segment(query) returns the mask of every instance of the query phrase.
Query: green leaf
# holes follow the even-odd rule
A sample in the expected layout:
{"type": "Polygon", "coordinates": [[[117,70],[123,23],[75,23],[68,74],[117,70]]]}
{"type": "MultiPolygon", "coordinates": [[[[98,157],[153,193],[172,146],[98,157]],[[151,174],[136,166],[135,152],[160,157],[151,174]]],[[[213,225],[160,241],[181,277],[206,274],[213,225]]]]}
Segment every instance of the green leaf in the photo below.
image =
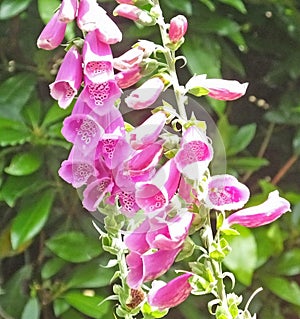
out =
{"type": "Polygon", "coordinates": [[[241,127],[232,137],[230,143],[229,147],[227,150],[227,155],[229,156],[234,155],[240,152],[245,149],[250,143],[253,139],[256,131],[256,124],[252,123],[241,127]]]}
{"type": "Polygon", "coordinates": [[[60,121],[70,114],[72,110],[72,109],[71,105],[69,108],[65,109],[60,108],[57,103],[54,103],[50,108],[47,113],[43,121],[42,126],[45,127],[46,127],[59,121],[60,121]]]}
{"type": "Polygon", "coordinates": [[[0,5],[0,20],[10,19],[11,18],[17,15],[26,9],[29,5],[31,1],[32,0],[3,0],[0,5]]]}
{"type": "Polygon", "coordinates": [[[244,13],[244,15],[247,11],[245,6],[242,0],[218,0],[221,2],[229,5],[233,7],[242,13],[244,13]]]}
{"type": "Polygon", "coordinates": [[[55,275],[56,274],[67,264],[66,261],[65,261],[60,258],[56,257],[48,260],[43,266],[41,271],[41,275],[43,279],[48,279],[55,275]]]}
{"type": "Polygon", "coordinates": [[[100,242],[96,238],[86,237],[83,233],[75,231],[70,232],[61,233],[49,239],[46,243],[46,245],[51,251],[64,260],[76,263],[86,262],[101,254],[100,242]]]}
{"type": "Polygon", "coordinates": [[[300,129],[298,129],[295,136],[294,135],[293,142],[293,148],[294,154],[299,155],[300,155],[300,129]]]}
{"type": "Polygon", "coordinates": [[[69,309],[70,309],[70,305],[63,299],[55,299],[53,303],[53,308],[55,316],[58,318],[69,309]]]}
{"type": "Polygon", "coordinates": [[[170,8],[174,10],[178,10],[179,7],[182,14],[185,14],[189,16],[192,14],[192,5],[190,1],[191,0],[164,0],[164,3],[170,8]]]}
{"type": "Polygon", "coordinates": [[[263,279],[264,285],[272,292],[280,298],[294,305],[299,306],[300,306],[300,288],[296,281],[290,281],[286,279],[281,277],[277,277],[265,276],[263,279]]]}
{"type": "Polygon", "coordinates": [[[283,275],[290,276],[294,276],[300,274],[300,248],[294,248],[291,250],[286,252],[282,255],[280,257],[276,263],[275,270],[278,274],[283,275]]]}
{"type": "Polygon", "coordinates": [[[39,319],[40,317],[40,306],[37,298],[35,297],[31,298],[30,298],[26,304],[24,309],[22,315],[21,319],[39,319]]]}
{"type": "Polygon", "coordinates": [[[250,230],[244,227],[236,226],[236,228],[240,234],[239,236],[235,236],[225,237],[229,244],[232,250],[224,259],[224,263],[228,269],[232,271],[240,282],[248,287],[251,284],[253,273],[255,269],[257,261],[257,247],[256,242],[254,236],[250,230]]]}
{"type": "Polygon", "coordinates": [[[50,20],[54,13],[57,8],[59,8],[60,4],[60,1],[56,0],[38,0],[38,9],[40,16],[42,20],[45,24],[50,20]]]}
{"type": "Polygon", "coordinates": [[[39,154],[35,151],[31,151],[29,152],[16,154],[12,159],[9,166],[5,168],[5,172],[10,175],[19,176],[28,175],[33,173],[39,169],[42,163],[42,159],[40,154],[39,154]]]}
{"type": "Polygon", "coordinates": [[[108,309],[108,303],[104,303],[99,306],[100,302],[105,298],[98,296],[87,296],[80,293],[80,292],[73,291],[68,293],[63,298],[73,307],[84,314],[92,318],[99,319],[103,318],[103,316],[107,313],[108,309]]]}
{"type": "Polygon", "coordinates": [[[28,296],[23,289],[24,285],[30,279],[32,271],[32,266],[27,265],[13,273],[12,277],[2,286],[6,294],[0,295],[0,304],[4,311],[8,314],[14,318],[21,318],[22,311],[28,299],[28,296]]]}
{"type": "Polygon", "coordinates": [[[34,193],[40,190],[46,186],[49,185],[49,181],[45,180],[41,175],[35,173],[30,175],[24,176],[9,176],[4,183],[1,190],[1,196],[4,201],[12,208],[15,204],[17,199],[27,194],[34,193]]]}
{"type": "Polygon", "coordinates": [[[236,158],[229,158],[227,163],[229,164],[227,165],[237,170],[242,173],[251,170],[249,171],[254,171],[259,169],[263,166],[267,166],[269,164],[268,160],[264,159],[265,158],[251,157],[240,157],[236,158]]]}
{"type": "Polygon", "coordinates": [[[104,287],[109,285],[114,272],[112,269],[103,269],[99,264],[99,262],[91,262],[87,264],[78,265],[72,273],[68,282],[67,283],[68,287],[77,288],[91,288],[104,287]]]}
{"type": "Polygon", "coordinates": [[[0,126],[0,146],[4,147],[9,145],[13,146],[19,144],[23,144],[28,141],[29,141],[31,137],[31,133],[26,127],[20,126],[17,128],[1,128],[0,126]]]}
{"type": "Polygon", "coordinates": [[[13,220],[11,234],[11,240],[13,249],[17,249],[21,245],[28,241],[38,234],[45,224],[48,218],[54,198],[54,194],[53,190],[48,190],[38,194],[34,198],[30,198],[30,200],[25,200],[22,205],[15,219],[13,220]]]}
{"type": "MultiPolygon", "coordinates": [[[[0,117],[4,118],[8,118],[14,120],[22,120],[21,113],[22,108],[26,104],[32,93],[35,88],[36,80],[35,76],[29,73],[20,73],[9,78],[0,85],[0,106],[1,104],[0,113],[0,117]]],[[[2,133],[0,135],[2,138],[2,133]]]]}

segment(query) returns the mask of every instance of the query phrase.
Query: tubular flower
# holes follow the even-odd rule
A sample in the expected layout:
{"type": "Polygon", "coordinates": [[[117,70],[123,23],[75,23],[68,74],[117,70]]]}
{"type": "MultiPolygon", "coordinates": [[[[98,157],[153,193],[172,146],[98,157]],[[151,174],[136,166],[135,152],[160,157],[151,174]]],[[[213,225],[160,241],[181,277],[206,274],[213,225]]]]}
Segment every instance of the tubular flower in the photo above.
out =
{"type": "Polygon", "coordinates": [[[67,23],[73,21],[77,15],[78,5],[78,0],[63,0],[61,5],[59,11],[58,19],[63,22],[67,23]]]}
{"type": "Polygon", "coordinates": [[[135,149],[141,149],[155,142],[159,136],[166,122],[167,118],[164,112],[157,112],[152,115],[139,126],[137,127],[129,133],[129,138],[131,146],[135,149]]]}
{"type": "Polygon", "coordinates": [[[279,196],[279,192],[277,190],[270,193],[267,200],[261,204],[256,206],[243,209],[236,212],[230,215],[226,220],[229,226],[235,224],[239,224],[243,226],[251,228],[256,227],[262,226],[270,223],[274,221],[290,210],[290,203],[285,199],[279,196]]]}
{"type": "Polygon", "coordinates": [[[226,175],[216,175],[211,177],[208,183],[208,188],[207,195],[205,199],[205,202],[208,207],[218,210],[234,210],[239,209],[245,205],[249,198],[250,192],[247,186],[241,183],[233,176],[225,174],[226,175]]]}
{"type": "Polygon", "coordinates": [[[137,83],[142,77],[141,72],[141,68],[137,66],[133,68],[126,71],[122,71],[118,73],[115,75],[115,79],[119,87],[123,89],[127,88],[137,83]]]}
{"type": "Polygon", "coordinates": [[[153,280],[164,274],[171,266],[174,262],[176,257],[182,248],[178,248],[173,250],[159,250],[152,253],[148,253],[140,254],[136,252],[132,252],[127,255],[126,260],[129,270],[127,278],[127,283],[130,288],[136,289],[140,287],[143,283],[148,281],[153,280]]]}
{"type": "Polygon", "coordinates": [[[136,184],[136,201],[139,206],[147,212],[151,212],[159,210],[165,208],[177,190],[180,178],[180,173],[176,167],[173,158],[164,164],[157,172],[150,181],[146,182],[141,182],[136,184]]]}
{"type": "Polygon", "coordinates": [[[142,61],[144,53],[142,49],[136,48],[132,48],[126,52],[122,55],[116,58],[114,58],[113,63],[114,68],[121,71],[126,71],[131,69],[139,65],[142,61]]]}
{"type": "Polygon", "coordinates": [[[65,22],[61,22],[58,18],[59,12],[58,10],[52,17],[48,23],[44,28],[38,38],[37,43],[38,48],[40,48],[46,50],[52,50],[59,46],[62,42],[64,38],[66,27],[67,24],[65,22]]]}
{"type": "Polygon", "coordinates": [[[205,133],[200,129],[195,126],[190,126],[183,134],[180,149],[174,158],[176,163],[177,167],[182,174],[188,178],[193,180],[197,180],[202,179],[204,173],[207,169],[209,164],[213,157],[213,150],[211,144],[208,139],[205,133]]]}
{"type": "Polygon", "coordinates": [[[163,81],[159,78],[155,77],[148,80],[135,90],[131,92],[129,96],[125,98],[125,101],[128,107],[137,110],[146,108],[152,105],[157,99],[164,89],[164,85],[163,81]]]}
{"type": "Polygon", "coordinates": [[[188,280],[193,275],[190,273],[186,273],[177,277],[170,281],[171,282],[166,283],[162,281],[154,281],[150,290],[148,294],[148,301],[151,306],[156,307],[160,310],[171,308],[176,306],[185,301],[190,294],[192,290],[192,288],[188,280]]]}
{"type": "Polygon", "coordinates": [[[109,45],[100,41],[97,37],[96,31],[92,31],[87,34],[84,42],[83,49],[84,74],[88,77],[90,81],[99,83],[104,82],[114,77],[113,68],[113,59],[111,50],[109,45]]]}
{"type": "Polygon", "coordinates": [[[121,91],[117,84],[115,80],[110,80],[100,83],[96,83],[86,80],[85,86],[79,97],[81,99],[92,109],[92,111],[101,116],[103,116],[108,113],[110,113],[114,106],[115,101],[120,97],[121,91]]]}
{"type": "Polygon", "coordinates": [[[187,30],[188,24],[186,17],[182,15],[178,15],[174,17],[173,17],[170,22],[169,33],[169,37],[172,42],[175,43],[181,40],[184,36],[187,30]]]}
{"type": "Polygon", "coordinates": [[[81,85],[82,79],[82,60],[81,56],[74,45],[66,54],[56,77],[55,81],[49,85],[50,90],[50,94],[54,99],[58,100],[58,105],[64,109],[69,106],[76,94],[81,85]]]}
{"type": "Polygon", "coordinates": [[[130,4],[126,4],[122,3],[117,6],[114,11],[113,14],[117,16],[121,16],[128,19],[147,25],[152,25],[154,22],[154,20],[148,12],[130,4]]]}
{"type": "Polygon", "coordinates": [[[77,22],[78,27],[83,31],[86,32],[95,31],[93,30],[97,29],[99,23],[99,19],[100,19],[100,21],[102,16],[106,15],[106,11],[101,7],[98,4],[96,0],[80,0],[78,11],[77,22]]]}

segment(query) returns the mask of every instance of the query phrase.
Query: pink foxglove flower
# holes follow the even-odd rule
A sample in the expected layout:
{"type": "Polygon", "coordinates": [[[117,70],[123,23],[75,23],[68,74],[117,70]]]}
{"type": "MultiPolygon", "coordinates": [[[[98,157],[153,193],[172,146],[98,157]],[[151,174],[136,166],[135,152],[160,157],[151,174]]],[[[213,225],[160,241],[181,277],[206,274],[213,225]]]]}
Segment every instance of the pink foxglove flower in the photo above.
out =
{"type": "Polygon", "coordinates": [[[128,107],[137,110],[146,108],[152,105],[158,98],[164,89],[164,85],[163,81],[159,78],[155,77],[148,80],[135,90],[131,92],[129,96],[125,98],[125,101],[128,107]]]}
{"type": "Polygon", "coordinates": [[[205,171],[207,170],[209,164],[213,157],[213,150],[211,144],[208,139],[205,133],[200,129],[195,126],[190,126],[183,134],[180,149],[174,158],[176,163],[177,167],[182,174],[188,178],[194,180],[201,180],[205,171]]]}
{"type": "Polygon", "coordinates": [[[207,195],[205,199],[206,205],[210,208],[223,211],[226,210],[234,210],[239,209],[245,205],[249,198],[250,192],[247,186],[239,182],[234,176],[225,174],[226,175],[217,175],[213,176],[209,179],[207,195]]]}
{"type": "Polygon", "coordinates": [[[114,77],[113,68],[113,59],[111,50],[109,45],[98,40],[96,33],[96,31],[92,31],[87,34],[84,42],[83,49],[84,74],[88,77],[90,81],[97,82],[97,83],[104,82],[114,77]]]}
{"type": "Polygon", "coordinates": [[[63,22],[68,23],[74,20],[77,15],[78,5],[78,0],[63,0],[61,5],[59,11],[58,19],[63,22]]]}
{"type": "Polygon", "coordinates": [[[157,112],[152,115],[145,121],[139,126],[129,133],[129,138],[131,146],[135,149],[141,149],[155,142],[159,136],[166,122],[167,118],[164,112],[157,112]]]}
{"type": "Polygon", "coordinates": [[[81,99],[92,109],[92,111],[101,116],[110,113],[115,106],[114,105],[115,101],[121,96],[121,91],[117,84],[115,80],[110,80],[100,83],[96,83],[89,81],[87,78],[85,81],[85,86],[79,97],[81,99]]]}
{"type": "Polygon", "coordinates": [[[59,11],[57,11],[52,17],[51,19],[44,28],[38,38],[37,43],[38,48],[40,48],[46,50],[52,50],[58,47],[62,42],[64,38],[67,23],[59,21],[58,17],[59,13],[59,11]]]}
{"type": "Polygon", "coordinates": [[[97,36],[99,39],[101,41],[108,44],[114,44],[121,41],[122,39],[122,34],[116,23],[107,15],[102,15],[101,18],[100,23],[96,31],[97,31],[97,36]]]}
{"type": "Polygon", "coordinates": [[[82,60],[81,56],[74,45],[66,54],[56,77],[55,81],[49,85],[50,90],[50,94],[54,99],[58,100],[58,104],[60,107],[65,109],[72,101],[81,85],[82,79],[82,60]]]}
{"type": "Polygon", "coordinates": [[[129,269],[129,272],[127,278],[127,283],[131,288],[136,289],[140,287],[143,283],[148,281],[153,280],[164,274],[172,265],[181,249],[182,248],[178,248],[174,250],[159,250],[153,253],[140,254],[136,252],[132,252],[126,257],[126,261],[129,269]]]}
{"type": "Polygon", "coordinates": [[[121,71],[126,71],[131,69],[139,65],[142,61],[144,53],[142,49],[136,48],[132,48],[126,52],[122,55],[116,58],[114,58],[113,63],[114,68],[121,71]]]}
{"type": "Polygon", "coordinates": [[[130,4],[125,4],[123,3],[118,5],[115,9],[113,13],[117,16],[117,15],[146,25],[152,25],[155,21],[151,15],[146,11],[139,8],[135,6],[130,4]]]}
{"type": "Polygon", "coordinates": [[[187,30],[188,24],[186,17],[182,15],[178,15],[174,17],[173,17],[170,22],[169,33],[169,37],[172,42],[175,43],[181,40],[184,36],[187,30]]]}
{"type": "Polygon", "coordinates": [[[72,114],[65,119],[63,123],[62,133],[66,140],[76,145],[76,146],[84,155],[94,152],[99,142],[101,137],[104,133],[103,129],[94,118],[89,115],[85,114],[72,114]]]}
{"type": "Polygon", "coordinates": [[[234,224],[239,224],[243,226],[251,228],[256,227],[262,226],[270,223],[274,221],[290,210],[290,203],[285,199],[279,196],[279,192],[277,190],[270,193],[267,200],[261,204],[256,206],[243,209],[236,212],[230,215],[226,220],[229,225],[230,226],[234,224]]]}
{"type": "Polygon", "coordinates": [[[98,4],[96,0],[80,0],[78,11],[77,22],[78,27],[83,31],[86,32],[95,31],[93,30],[97,29],[99,23],[99,19],[100,19],[100,21],[102,16],[106,15],[106,11],[101,7],[98,4]]]}
{"type": "Polygon", "coordinates": [[[105,195],[112,191],[114,185],[112,179],[109,177],[104,176],[106,177],[101,177],[96,179],[87,185],[87,186],[83,193],[83,199],[82,203],[84,207],[85,208],[89,211],[96,211],[98,206],[103,199],[104,199],[105,195]]]}
{"type": "Polygon", "coordinates": [[[156,307],[160,310],[162,310],[174,307],[178,305],[187,299],[191,292],[192,288],[189,282],[189,278],[193,275],[189,273],[185,273],[177,277],[170,281],[171,282],[166,283],[162,281],[154,281],[150,290],[148,294],[148,302],[152,307],[156,307]]]}
{"type": "Polygon", "coordinates": [[[126,71],[122,71],[116,74],[115,76],[115,80],[116,80],[119,87],[123,89],[127,88],[137,83],[142,77],[141,72],[141,68],[137,66],[133,68],[126,71]]]}
{"type": "Polygon", "coordinates": [[[92,158],[84,156],[80,151],[73,146],[68,159],[62,162],[61,166],[58,173],[62,179],[71,184],[75,188],[80,187],[88,183],[88,181],[92,176],[96,177],[97,173],[94,163],[92,158]]]}
{"type": "Polygon", "coordinates": [[[163,209],[167,206],[175,193],[178,187],[179,182],[180,178],[180,173],[176,167],[173,158],[164,164],[157,172],[150,181],[146,182],[141,182],[136,184],[136,201],[139,206],[147,212],[151,212],[163,209]]]}

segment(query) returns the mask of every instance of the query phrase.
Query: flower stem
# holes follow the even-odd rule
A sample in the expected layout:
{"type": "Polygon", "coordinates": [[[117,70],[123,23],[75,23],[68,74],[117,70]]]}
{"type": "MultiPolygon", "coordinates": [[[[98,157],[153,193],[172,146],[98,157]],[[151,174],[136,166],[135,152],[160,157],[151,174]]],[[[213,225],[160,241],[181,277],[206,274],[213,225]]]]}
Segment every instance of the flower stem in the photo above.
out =
{"type": "Polygon", "coordinates": [[[170,49],[167,44],[168,42],[167,26],[164,19],[160,5],[159,0],[153,0],[154,5],[155,7],[155,11],[158,15],[157,19],[157,23],[159,27],[163,46],[164,48],[164,55],[168,66],[168,70],[170,75],[178,108],[179,115],[185,120],[187,119],[187,116],[185,108],[185,102],[186,98],[182,91],[183,91],[179,83],[178,77],[175,64],[176,64],[175,51],[170,49]]]}

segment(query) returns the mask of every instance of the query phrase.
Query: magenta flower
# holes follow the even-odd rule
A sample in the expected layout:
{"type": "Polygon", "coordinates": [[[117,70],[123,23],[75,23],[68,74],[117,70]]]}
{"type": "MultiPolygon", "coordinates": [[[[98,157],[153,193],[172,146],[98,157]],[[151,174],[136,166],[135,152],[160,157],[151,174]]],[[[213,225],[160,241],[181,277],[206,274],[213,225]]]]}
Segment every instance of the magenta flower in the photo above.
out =
{"type": "Polygon", "coordinates": [[[151,253],[140,254],[133,251],[127,255],[126,260],[129,270],[127,278],[127,283],[131,289],[135,289],[139,288],[143,283],[148,281],[153,280],[164,274],[172,265],[181,248],[179,248],[172,250],[159,250],[155,252],[151,253]]]}
{"type": "Polygon", "coordinates": [[[127,88],[137,83],[142,77],[141,72],[141,68],[137,66],[138,67],[135,67],[126,71],[122,71],[116,74],[115,76],[115,80],[116,80],[119,87],[123,89],[127,88]]]}
{"type": "Polygon", "coordinates": [[[226,175],[219,175],[213,176],[209,179],[208,186],[208,191],[205,200],[206,205],[210,208],[218,210],[234,210],[239,209],[245,205],[249,198],[250,192],[247,186],[241,183],[233,176],[224,174],[226,175]]]}
{"type": "Polygon", "coordinates": [[[83,193],[83,199],[82,203],[84,208],[85,208],[89,211],[96,211],[98,206],[100,203],[108,193],[112,191],[113,187],[113,183],[112,178],[104,176],[106,177],[101,177],[96,179],[90,183],[88,184],[83,193]]]}
{"type": "Polygon", "coordinates": [[[136,48],[132,48],[126,52],[122,55],[116,58],[114,58],[113,63],[114,68],[121,71],[127,71],[139,65],[142,61],[144,53],[142,49],[136,48]]]}
{"type": "Polygon", "coordinates": [[[285,213],[290,210],[290,203],[285,199],[279,196],[279,192],[277,190],[270,193],[267,200],[261,204],[256,206],[243,209],[236,212],[230,215],[226,220],[229,226],[235,224],[239,224],[243,226],[251,228],[256,227],[262,226],[270,223],[274,221],[280,217],[285,213]]]}
{"type": "Polygon", "coordinates": [[[101,116],[111,112],[115,102],[121,95],[121,91],[117,84],[115,80],[111,80],[100,83],[96,83],[89,81],[86,79],[84,88],[79,97],[81,99],[92,109],[92,111],[101,116]]]}
{"type": "Polygon", "coordinates": [[[45,27],[44,28],[38,38],[37,43],[38,48],[40,48],[46,50],[52,50],[59,46],[62,42],[64,38],[66,27],[67,24],[65,22],[61,22],[58,18],[59,12],[58,10],[52,17],[45,27]]]}
{"type": "Polygon", "coordinates": [[[77,22],[78,27],[79,27],[82,31],[87,32],[93,31],[98,28],[99,20],[101,21],[102,16],[106,15],[106,11],[101,7],[98,4],[96,0],[80,0],[78,11],[77,22]]]}
{"type": "Polygon", "coordinates": [[[161,112],[157,112],[152,115],[145,121],[139,126],[137,127],[129,133],[129,138],[131,146],[135,149],[141,149],[155,142],[159,136],[166,122],[167,117],[166,117],[165,113],[161,112]]]}
{"type": "Polygon", "coordinates": [[[97,37],[96,31],[92,31],[87,34],[84,42],[83,49],[84,74],[88,77],[90,81],[96,82],[98,83],[107,81],[113,79],[114,75],[113,70],[113,59],[111,50],[109,45],[100,41],[97,37]]]}
{"type": "Polygon", "coordinates": [[[177,167],[182,174],[188,178],[194,180],[198,180],[202,179],[204,173],[207,169],[209,164],[213,157],[213,150],[211,144],[208,139],[205,133],[200,129],[195,126],[190,126],[183,134],[180,149],[174,158],[176,163],[177,167]]]}
{"type": "Polygon", "coordinates": [[[99,39],[101,41],[108,44],[114,44],[121,41],[122,39],[122,34],[116,23],[107,15],[106,14],[101,16],[100,23],[96,31],[97,31],[97,36],[99,39]]]}
{"type": "Polygon", "coordinates": [[[141,182],[136,184],[136,201],[139,206],[147,212],[151,212],[159,210],[165,208],[177,190],[180,178],[180,173],[176,167],[175,163],[173,159],[171,159],[164,164],[156,173],[150,181],[146,182],[141,182]]]}
{"type": "Polygon", "coordinates": [[[82,59],[80,54],[74,45],[66,54],[56,77],[55,81],[49,85],[50,90],[50,94],[54,99],[58,100],[58,105],[64,109],[69,106],[76,94],[81,85],[82,79],[82,59]]]}
{"type": "Polygon", "coordinates": [[[137,110],[146,108],[152,105],[157,99],[164,89],[164,85],[163,81],[159,78],[155,77],[150,79],[143,83],[140,87],[135,90],[131,92],[129,96],[125,98],[125,101],[128,107],[137,110]]]}
{"type": "Polygon", "coordinates": [[[162,281],[154,281],[150,290],[148,294],[148,302],[152,307],[156,307],[160,310],[166,309],[174,307],[178,305],[187,299],[191,292],[192,288],[189,282],[189,278],[193,275],[190,273],[185,273],[170,281],[170,282],[166,283],[162,281]]]}
{"type": "Polygon", "coordinates": [[[77,148],[84,154],[88,154],[95,151],[95,149],[99,142],[101,137],[104,133],[103,129],[97,122],[94,118],[89,115],[85,114],[72,114],[64,120],[63,124],[62,133],[66,140],[76,145],[77,148]]]}
{"type": "Polygon", "coordinates": [[[129,4],[122,3],[117,6],[114,10],[113,14],[117,16],[117,15],[146,25],[152,25],[154,22],[154,20],[148,12],[137,7],[133,5],[129,4]]]}
{"type": "Polygon", "coordinates": [[[93,160],[89,157],[85,157],[79,150],[73,147],[69,155],[68,160],[63,161],[60,168],[58,172],[59,176],[67,182],[71,184],[74,188],[78,188],[88,183],[88,180],[93,176],[95,177],[97,174],[94,164],[93,160]]]}
{"type": "Polygon", "coordinates": [[[63,0],[60,7],[59,12],[58,19],[63,22],[67,23],[73,21],[77,15],[78,5],[78,0],[63,0]]]}
{"type": "Polygon", "coordinates": [[[174,17],[173,17],[170,22],[169,33],[169,37],[172,42],[175,43],[181,40],[184,36],[187,30],[188,24],[186,17],[182,15],[178,15],[174,17]]]}

